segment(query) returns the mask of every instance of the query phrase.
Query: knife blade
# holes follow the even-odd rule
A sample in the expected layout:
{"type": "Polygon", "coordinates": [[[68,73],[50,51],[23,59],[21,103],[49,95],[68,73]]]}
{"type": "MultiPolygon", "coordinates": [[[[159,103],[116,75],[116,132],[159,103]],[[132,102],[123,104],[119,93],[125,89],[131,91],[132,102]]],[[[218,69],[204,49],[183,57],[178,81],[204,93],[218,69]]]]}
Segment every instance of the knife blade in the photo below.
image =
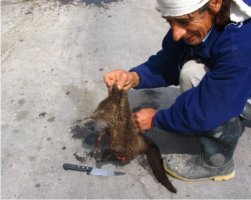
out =
{"type": "Polygon", "coordinates": [[[67,170],[72,170],[86,172],[88,176],[89,175],[104,176],[120,176],[126,174],[123,172],[115,171],[106,169],[94,168],[95,167],[82,166],[74,164],[64,163],[63,166],[64,169],[67,170]]]}

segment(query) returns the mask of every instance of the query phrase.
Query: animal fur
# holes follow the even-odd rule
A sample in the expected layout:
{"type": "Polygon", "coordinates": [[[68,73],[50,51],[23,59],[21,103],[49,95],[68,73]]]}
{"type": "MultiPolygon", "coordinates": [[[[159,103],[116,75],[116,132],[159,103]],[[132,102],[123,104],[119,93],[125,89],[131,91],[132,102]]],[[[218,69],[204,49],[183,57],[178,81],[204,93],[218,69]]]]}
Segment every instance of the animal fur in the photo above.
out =
{"type": "Polygon", "coordinates": [[[108,160],[112,155],[114,156],[123,163],[126,163],[133,159],[140,154],[146,154],[149,163],[153,173],[158,181],[170,191],[176,193],[176,190],[167,177],[163,166],[163,162],[160,151],[156,144],[148,137],[144,134],[138,132],[135,125],[134,125],[126,91],[121,90],[114,84],[111,91],[109,91],[108,97],[99,103],[97,107],[92,116],[96,123],[99,130],[100,130],[100,134],[96,142],[96,147],[100,148],[103,140],[106,135],[110,136],[110,140],[109,147],[106,151],[104,151],[101,157],[101,160],[108,160]]]}

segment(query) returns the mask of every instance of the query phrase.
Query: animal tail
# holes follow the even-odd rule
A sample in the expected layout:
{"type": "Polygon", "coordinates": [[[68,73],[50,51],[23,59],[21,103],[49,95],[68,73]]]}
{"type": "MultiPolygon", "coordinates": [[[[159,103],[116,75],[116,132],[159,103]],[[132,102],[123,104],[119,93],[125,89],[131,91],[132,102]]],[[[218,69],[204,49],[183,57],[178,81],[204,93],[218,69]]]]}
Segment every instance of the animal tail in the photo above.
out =
{"type": "Polygon", "coordinates": [[[159,182],[171,192],[176,193],[177,193],[177,191],[168,178],[164,169],[163,162],[160,151],[156,144],[155,145],[154,141],[142,134],[141,135],[145,141],[148,145],[148,150],[146,151],[146,155],[150,166],[154,175],[159,182]]]}

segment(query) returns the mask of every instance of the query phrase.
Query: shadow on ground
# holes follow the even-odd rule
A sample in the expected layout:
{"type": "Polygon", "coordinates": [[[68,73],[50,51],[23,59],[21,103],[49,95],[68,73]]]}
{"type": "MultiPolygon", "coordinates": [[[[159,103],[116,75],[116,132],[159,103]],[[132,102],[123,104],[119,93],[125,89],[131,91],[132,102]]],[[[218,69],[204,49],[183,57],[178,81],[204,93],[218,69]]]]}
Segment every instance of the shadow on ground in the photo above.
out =
{"type": "Polygon", "coordinates": [[[53,1],[58,2],[62,5],[82,5],[84,4],[86,6],[91,6],[91,5],[104,8],[108,8],[108,5],[111,3],[117,2],[121,2],[124,0],[48,0],[49,2],[53,1]]]}

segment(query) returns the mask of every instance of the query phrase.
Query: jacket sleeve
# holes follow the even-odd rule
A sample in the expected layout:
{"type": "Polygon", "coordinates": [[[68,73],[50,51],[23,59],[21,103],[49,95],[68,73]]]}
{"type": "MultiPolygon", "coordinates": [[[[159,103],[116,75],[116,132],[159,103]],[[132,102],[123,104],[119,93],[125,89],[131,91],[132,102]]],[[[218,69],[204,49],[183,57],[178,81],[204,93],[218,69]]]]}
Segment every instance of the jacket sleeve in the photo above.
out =
{"type": "Polygon", "coordinates": [[[153,88],[166,86],[173,85],[178,85],[179,75],[179,70],[178,65],[180,57],[180,53],[185,46],[183,42],[177,42],[173,41],[171,31],[169,31],[165,37],[162,43],[162,48],[157,54],[150,57],[148,61],[138,66],[131,69],[130,71],[134,71],[138,73],[140,80],[139,85],[134,89],[147,88],[153,88]]]}
{"type": "Polygon", "coordinates": [[[222,36],[217,42],[211,50],[211,63],[210,70],[204,77],[198,86],[191,89],[183,93],[178,97],[173,105],[168,109],[159,110],[154,119],[154,123],[158,128],[166,130],[185,133],[190,132],[204,132],[212,130],[232,118],[241,114],[246,103],[247,99],[251,97],[251,42],[250,38],[251,26],[249,25],[244,32],[238,28],[235,30],[222,36]]]}

